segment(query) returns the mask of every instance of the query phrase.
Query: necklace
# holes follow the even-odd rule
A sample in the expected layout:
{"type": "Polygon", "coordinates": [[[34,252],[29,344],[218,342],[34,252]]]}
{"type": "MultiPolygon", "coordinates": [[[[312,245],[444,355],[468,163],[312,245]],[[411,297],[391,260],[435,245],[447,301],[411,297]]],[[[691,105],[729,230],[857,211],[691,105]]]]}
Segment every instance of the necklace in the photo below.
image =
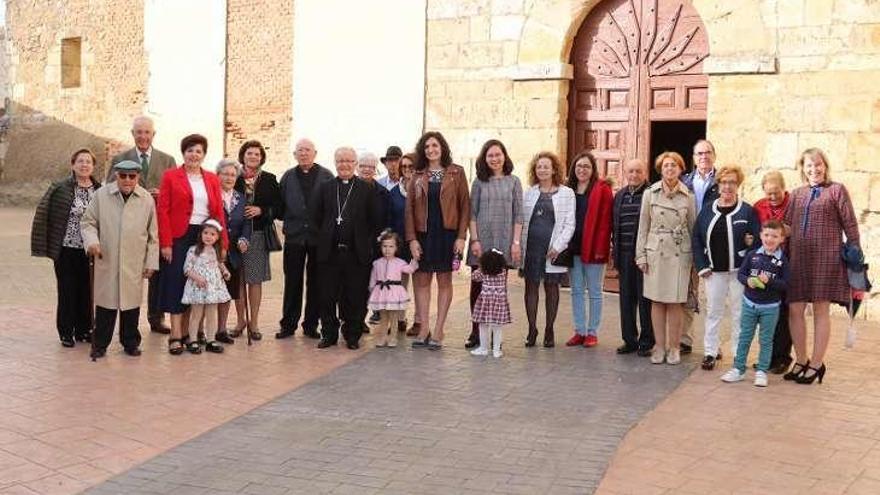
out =
{"type": "Polygon", "coordinates": [[[336,195],[338,216],[336,218],[336,224],[341,225],[343,221],[342,215],[346,207],[351,193],[354,187],[355,183],[351,182],[350,188],[346,194],[345,198],[340,207],[339,188],[337,184],[337,193],[336,195]]]}

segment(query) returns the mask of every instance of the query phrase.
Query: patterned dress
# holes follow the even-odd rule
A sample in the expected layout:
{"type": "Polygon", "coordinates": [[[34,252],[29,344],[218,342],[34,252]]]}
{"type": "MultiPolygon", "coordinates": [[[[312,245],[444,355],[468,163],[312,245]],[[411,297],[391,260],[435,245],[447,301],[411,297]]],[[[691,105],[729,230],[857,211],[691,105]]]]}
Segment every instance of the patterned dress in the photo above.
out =
{"type": "Polygon", "coordinates": [[[791,275],[788,288],[787,302],[829,301],[848,304],[851,296],[846,267],[841,257],[841,249],[844,233],[849,243],[860,246],[858,224],[848,192],[842,184],[833,182],[823,186],[803,186],[792,191],[790,203],[785,215],[785,223],[791,227],[789,246],[791,275]]]}
{"type": "Polygon", "coordinates": [[[199,256],[195,254],[196,246],[191,246],[188,251],[183,269],[184,274],[193,272],[206,279],[207,284],[205,288],[198,287],[192,278],[187,278],[181,303],[186,304],[212,304],[228,302],[231,298],[223,279],[215,249],[206,247],[199,256]]]}
{"type": "Polygon", "coordinates": [[[87,207],[94,196],[96,189],[94,185],[87,187],[83,187],[76,185],[74,191],[74,197],[71,206],[65,233],[62,243],[62,247],[81,249],[84,247],[80,228],[81,219],[87,207]]]}
{"type": "Polygon", "coordinates": [[[480,269],[475,269],[472,274],[472,281],[482,283],[482,289],[475,303],[472,315],[472,321],[476,323],[484,323],[496,325],[505,325],[511,323],[511,316],[507,292],[507,270],[503,270],[500,274],[492,276],[483,274],[480,269]]]}
{"type": "MultiPolygon", "coordinates": [[[[492,177],[487,181],[475,180],[472,185],[471,194],[471,219],[477,223],[479,238],[483,252],[496,249],[502,252],[509,267],[514,267],[510,252],[513,239],[514,224],[523,224],[523,191],[519,178],[513,175],[506,175],[499,177],[492,177]]],[[[478,258],[470,253],[467,260],[468,266],[478,266],[478,258]]]]}

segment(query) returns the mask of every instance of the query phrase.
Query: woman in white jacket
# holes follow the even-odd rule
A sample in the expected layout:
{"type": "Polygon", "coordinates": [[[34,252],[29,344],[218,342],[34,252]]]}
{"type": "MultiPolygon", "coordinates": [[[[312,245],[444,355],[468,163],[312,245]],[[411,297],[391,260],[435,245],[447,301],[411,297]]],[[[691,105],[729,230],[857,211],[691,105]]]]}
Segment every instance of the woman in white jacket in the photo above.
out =
{"type": "Polygon", "coordinates": [[[553,327],[559,304],[559,286],[568,268],[552,264],[567,247],[575,227],[575,196],[571,188],[563,185],[565,178],[562,163],[553,152],[539,152],[531,161],[529,167],[529,182],[531,186],[524,194],[523,206],[522,253],[524,253],[520,274],[525,280],[525,305],[529,327],[525,347],[535,346],[538,333],[536,322],[540,283],[544,282],[546,322],[543,346],[549,348],[555,345],[554,331],[553,327]]]}

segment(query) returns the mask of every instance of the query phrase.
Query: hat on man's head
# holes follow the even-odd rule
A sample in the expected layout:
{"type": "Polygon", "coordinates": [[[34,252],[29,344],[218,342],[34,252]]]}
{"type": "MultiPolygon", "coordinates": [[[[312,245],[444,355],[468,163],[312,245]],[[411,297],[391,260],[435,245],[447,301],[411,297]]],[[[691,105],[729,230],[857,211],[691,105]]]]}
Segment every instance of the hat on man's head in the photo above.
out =
{"type": "Polygon", "coordinates": [[[389,146],[386,151],[385,156],[381,157],[380,160],[383,164],[389,159],[400,159],[403,155],[400,147],[396,146],[389,146]]]}
{"type": "Polygon", "coordinates": [[[114,165],[114,170],[119,171],[132,171],[141,172],[141,165],[137,162],[130,160],[124,160],[114,165]]]}

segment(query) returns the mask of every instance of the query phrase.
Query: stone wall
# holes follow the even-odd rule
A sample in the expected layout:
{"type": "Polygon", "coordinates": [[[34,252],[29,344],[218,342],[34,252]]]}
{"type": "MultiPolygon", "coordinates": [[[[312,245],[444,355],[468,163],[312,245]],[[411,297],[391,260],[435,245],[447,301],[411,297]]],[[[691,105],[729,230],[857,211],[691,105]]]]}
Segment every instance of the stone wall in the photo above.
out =
{"type": "Polygon", "coordinates": [[[293,36],[293,0],[228,0],[227,37],[226,119],[226,155],[237,156],[240,145],[246,140],[257,139],[268,149],[267,167],[276,172],[282,171],[292,164],[291,145],[293,36]]]}
{"type": "Polygon", "coordinates": [[[71,152],[80,147],[91,147],[96,153],[102,168],[109,156],[130,140],[130,119],[144,107],[147,70],[144,62],[143,37],[142,0],[110,0],[94,2],[88,0],[42,1],[7,0],[7,51],[9,56],[10,112],[13,118],[7,162],[6,181],[51,180],[66,172],[71,152]],[[61,41],[71,37],[82,37],[81,87],[61,88],[61,41]]]}
{"type": "MultiPolygon", "coordinates": [[[[827,150],[834,178],[847,184],[860,220],[863,240],[871,265],[880,267],[880,178],[877,154],[880,144],[880,2],[865,0],[697,0],[693,2],[707,28],[711,51],[704,68],[709,75],[708,136],[717,145],[719,162],[740,163],[750,174],[744,190],[745,199],[756,200],[761,172],[773,168],[783,169],[791,188],[800,182],[793,165],[799,151],[815,145],[827,150]]],[[[549,149],[565,155],[566,145],[567,94],[572,70],[568,62],[574,34],[597,0],[428,0],[426,128],[445,132],[458,162],[469,166],[485,140],[495,136],[505,142],[520,173],[536,150],[549,149]]],[[[874,319],[880,318],[880,299],[869,301],[867,313],[874,319]]]]}

